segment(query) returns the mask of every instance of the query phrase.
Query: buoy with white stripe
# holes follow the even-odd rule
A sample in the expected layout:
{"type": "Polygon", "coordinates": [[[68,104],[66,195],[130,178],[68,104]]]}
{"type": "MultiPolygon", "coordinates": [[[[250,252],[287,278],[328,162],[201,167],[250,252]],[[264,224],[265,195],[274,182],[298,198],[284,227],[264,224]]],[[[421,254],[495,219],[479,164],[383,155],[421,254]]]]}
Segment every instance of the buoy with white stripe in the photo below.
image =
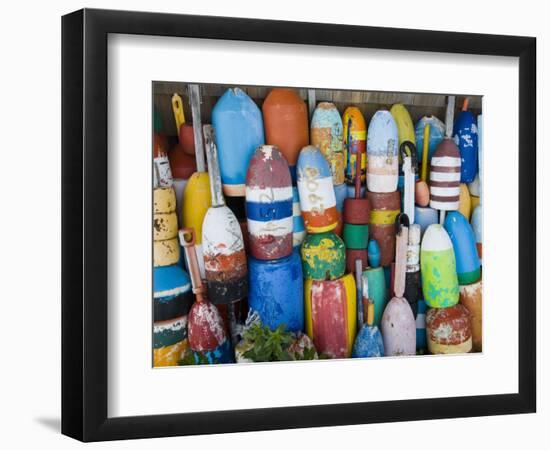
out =
{"type": "Polygon", "coordinates": [[[336,107],[333,103],[327,102],[321,102],[316,107],[311,120],[310,140],[311,144],[319,149],[328,162],[332,176],[333,182],[335,186],[343,184],[345,180],[346,155],[344,149],[344,141],[342,120],[336,107]]]}
{"type": "Polygon", "coordinates": [[[384,193],[373,192],[367,191],[367,197],[370,203],[371,208],[369,222],[369,238],[377,240],[380,250],[380,265],[387,266],[394,260],[395,252],[395,235],[396,237],[395,222],[396,218],[400,212],[401,204],[399,191],[384,193]]]}
{"type": "MultiPolygon", "coordinates": [[[[343,239],[346,246],[346,267],[349,272],[353,272],[357,259],[361,260],[363,268],[367,266],[367,249],[369,233],[370,204],[368,198],[361,196],[361,177],[355,177],[355,196],[352,198],[346,198],[344,202],[343,219],[343,239]]],[[[360,163],[362,159],[362,150],[357,148],[358,153],[355,158],[356,168],[356,173],[360,173],[361,170],[360,163]]]]}
{"type": "Polygon", "coordinates": [[[472,214],[470,223],[474,232],[476,243],[477,252],[481,263],[482,261],[482,243],[483,239],[482,232],[483,232],[482,225],[482,205],[480,204],[474,208],[472,214]]]}
{"type": "Polygon", "coordinates": [[[296,179],[296,165],[298,156],[301,149],[309,143],[309,137],[308,114],[306,104],[297,91],[293,89],[283,88],[273,88],[266,97],[262,106],[262,110],[264,122],[266,143],[269,145],[276,145],[288,163],[293,181],[294,183],[296,179]]]}
{"type": "Polygon", "coordinates": [[[472,345],[474,351],[478,352],[482,352],[482,281],[481,279],[475,283],[468,285],[460,286],[460,303],[468,309],[471,317],[472,345]]]}
{"type": "Polygon", "coordinates": [[[271,260],[283,258],[291,254],[293,247],[293,241],[292,182],[287,161],[276,146],[264,145],[257,149],[250,161],[246,181],[246,207],[249,241],[249,250],[252,257],[263,260],[271,260]]]}
{"type": "Polygon", "coordinates": [[[205,138],[211,188],[212,206],[206,213],[203,224],[203,252],[205,267],[205,272],[210,300],[215,304],[228,304],[245,298],[248,290],[246,257],[243,238],[240,226],[234,213],[226,206],[222,193],[221,182],[217,157],[217,151],[213,138],[213,130],[211,126],[204,126],[205,138]]]}
{"type": "Polygon", "coordinates": [[[460,190],[460,181],[461,159],[459,150],[451,136],[452,130],[454,103],[454,96],[448,96],[446,124],[446,138],[440,143],[431,159],[430,170],[430,207],[442,211],[457,210],[459,206],[460,190]]]}
{"type": "Polygon", "coordinates": [[[422,288],[424,299],[429,307],[434,308],[446,308],[455,305],[459,299],[459,294],[455,255],[452,242],[444,228],[438,224],[432,224],[427,229],[422,239],[420,259],[421,266],[422,288]]]}
{"type": "Polygon", "coordinates": [[[191,278],[193,292],[196,296],[196,300],[189,313],[188,324],[189,346],[196,363],[206,361],[210,364],[234,363],[234,356],[230,340],[227,335],[222,317],[215,305],[210,302],[206,296],[200,275],[200,270],[198,264],[196,250],[194,249],[195,235],[194,228],[180,230],[179,235],[181,244],[184,248],[187,264],[191,278]]]}
{"type": "Polygon", "coordinates": [[[388,193],[396,190],[398,181],[398,129],[392,114],[386,110],[379,110],[374,115],[369,124],[367,135],[367,187],[369,191],[379,193],[388,193]]]}
{"type": "Polygon", "coordinates": [[[293,213],[293,245],[294,249],[299,248],[305,238],[306,234],[304,223],[302,216],[300,207],[299,192],[297,187],[293,185],[292,189],[293,195],[293,205],[292,209],[293,213]]]}
{"type": "Polygon", "coordinates": [[[469,98],[465,97],[463,104],[462,109],[457,118],[454,125],[454,140],[460,152],[461,158],[461,183],[469,183],[473,181],[478,172],[478,133],[477,122],[474,116],[468,109],[469,98]]]}
{"type": "Polygon", "coordinates": [[[411,224],[409,228],[406,262],[406,278],[405,291],[404,295],[410,305],[414,315],[416,318],[420,291],[420,245],[421,237],[420,226],[417,224],[411,224]]]}
{"type": "Polygon", "coordinates": [[[179,360],[183,357],[183,353],[188,346],[187,327],[188,313],[193,302],[190,279],[185,271],[178,265],[155,267],[153,273],[153,319],[154,323],[153,330],[153,367],[172,366],[177,365],[179,360]]]}
{"type": "Polygon", "coordinates": [[[472,227],[466,218],[459,211],[451,211],[447,216],[445,220],[444,227],[448,234],[453,245],[456,262],[456,266],[459,285],[464,285],[471,284],[477,281],[481,278],[481,268],[476,246],[476,241],[472,227]]]}
{"type": "Polygon", "coordinates": [[[346,259],[345,246],[343,240],[333,232],[326,232],[322,233],[308,234],[301,247],[301,253],[303,264],[303,274],[305,278],[316,280],[334,280],[341,277],[345,273],[346,263],[346,259]]]}
{"type": "Polygon", "coordinates": [[[342,119],[344,130],[344,142],[347,154],[347,161],[345,174],[346,182],[350,185],[356,186],[356,161],[357,155],[360,155],[359,174],[360,172],[360,184],[366,181],[366,137],[367,131],[365,119],[358,107],[350,106],[345,109],[342,119]]]}
{"type": "Polygon", "coordinates": [[[313,146],[307,146],[302,149],[299,156],[297,164],[297,183],[299,192],[300,206],[306,229],[309,233],[317,233],[329,231],[335,229],[338,223],[338,216],[331,172],[328,163],[319,150],[319,149],[313,146]]]}
{"type": "Polygon", "coordinates": [[[219,162],[224,195],[229,196],[243,197],[245,193],[245,180],[250,159],[257,148],[264,144],[264,129],[261,111],[253,100],[242,90],[236,87],[227,90],[219,99],[212,110],[212,122],[215,132],[215,140],[219,155],[219,162]]]}
{"type": "Polygon", "coordinates": [[[318,354],[323,354],[330,358],[350,358],[357,328],[356,303],[356,287],[353,273],[349,273],[336,280],[314,280],[306,278],[304,286],[306,329],[306,333],[313,341],[318,354]]]}
{"type": "Polygon", "coordinates": [[[295,251],[289,256],[276,260],[259,260],[252,257],[248,258],[249,281],[249,288],[248,303],[251,311],[256,311],[259,315],[263,325],[267,326],[273,330],[282,325],[289,331],[297,332],[304,330],[304,306],[303,283],[302,264],[299,253],[295,251]]]}
{"type": "Polygon", "coordinates": [[[391,356],[416,355],[416,325],[414,315],[408,301],[404,297],[406,274],[406,265],[409,221],[406,215],[400,214],[396,221],[397,226],[399,230],[397,234],[394,282],[394,291],[395,295],[388,303],[384,311],[381,322],[381,328],[384,344],[385,356],[391,356]]]}
{"type": "Polygon", "coordinates": [[[472,347],[472,337],[470,320],[470,315],[467,309],[461,303],[454,306],[445,308],[432,308],[428,310],[426,317],[426,326],[428,349],[431,354],[446,354],[467,353],[471,351],[472,347]]]}

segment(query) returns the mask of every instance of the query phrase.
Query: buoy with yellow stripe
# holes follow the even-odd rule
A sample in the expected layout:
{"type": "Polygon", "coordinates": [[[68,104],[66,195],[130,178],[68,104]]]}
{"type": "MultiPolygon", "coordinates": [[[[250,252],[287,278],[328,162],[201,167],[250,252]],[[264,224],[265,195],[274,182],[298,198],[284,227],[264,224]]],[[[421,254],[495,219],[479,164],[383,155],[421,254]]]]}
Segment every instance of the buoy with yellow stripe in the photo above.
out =
{"type": "Polygon", "coordinates": [[[406,214],[400,214],[396,220],[397,227],[400,229],[397,235],[394,280],[394,292],[395,296],[389,301],[384,311],[381,322],[381,330],[383,338],[385,354],[387,356],[392,356],[415,355],[416,351],[416,324],[414,315],[408,301],[404,297],[406,278],[406,266],[409,222],[406,214]]]}
{"type": "Polygon", "coordinates": [[[323,354],[330,358],[347,358],[351,356],[357,328],[356,309],[356,287],[353,273],[349,273],[336,280],[314,280],[306,278],[304,288],[305,301],[306,333],[313,341],[318,354],[323,354]]]}
{"type": "Polygon", "coordinates": [[[301,211],[306,229],[309,233],[319,233],[334,230],[338,223],[338,213],[336,207],[336,202],[331,172],[328,164],[318,148],[313,146],[306,146],[301,150],[297,164],[297,182],[299,194],[301,211]]]}
{"type": "Polygon", "coordinates": [[[428,348],[429,352],[433,354],[446,354],[467,353],[471,351],[472,347],[472,342],[471,319],[468,310],[462,304],[458,304],[451,307],[445,308],[432,308],[428,310],[426,317],[426,328],[428,348]]]}
{"type": "Polygon", "coordinates": [[[377,240],[380,250],[380,265],[387,266],[393,261],[395,252],[395,222],[396,218],[400,212],[401,204],[399,191],[385,193],[373,192],[367,191],[367,197],[370,203],[371,208],[369,222],[369,238],[377,240]]]}

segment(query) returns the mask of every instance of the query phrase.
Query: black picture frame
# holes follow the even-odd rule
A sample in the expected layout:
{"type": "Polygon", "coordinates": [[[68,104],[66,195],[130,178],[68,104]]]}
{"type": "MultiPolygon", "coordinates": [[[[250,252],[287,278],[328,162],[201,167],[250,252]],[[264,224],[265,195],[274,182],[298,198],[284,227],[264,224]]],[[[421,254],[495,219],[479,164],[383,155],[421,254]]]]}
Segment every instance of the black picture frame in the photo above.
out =
{"type": "Polygon", "coordinates": [[[478,34],[233,18],[84,9],[62,17],[62,433],[83,441],[91,441],[341,425],[536,412],[536,38],[530,37],[478,34]],[[111,418],[107,417],[107,313],[107,197],[107,38],[110,33],[249,41],[490,55],[519,57],[519,240],[519,382],[518,393],[510,394],[258,409],[111,418]]]}

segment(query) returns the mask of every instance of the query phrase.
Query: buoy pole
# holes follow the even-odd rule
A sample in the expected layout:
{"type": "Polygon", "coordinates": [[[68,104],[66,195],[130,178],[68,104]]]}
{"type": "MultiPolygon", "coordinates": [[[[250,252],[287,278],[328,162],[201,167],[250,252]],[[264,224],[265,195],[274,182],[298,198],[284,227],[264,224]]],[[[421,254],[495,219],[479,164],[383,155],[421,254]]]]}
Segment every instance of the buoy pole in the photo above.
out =
{"type": "Polygon", "coordinates": [[[204,148],[201,122],[200,103],[201,105],[200,90],[198,84],[188,84],[188,92],[191,105],[193,124],[193,128],[197,169],[198,172],[205,172],[204,148]]]}
{"type": "Polygon", "coordinates": [[[204,125],[204,134],[207,151],[206,152],[209,170],[210,186],[212,201],[212,207],[225,206],[225,200],[222,193],[222,185],[217,152],[213,149],[215,145],[214,140],[214,128],[210,125],[204,125]]]}
{"type": "Polygon", "coordinates": [[[427,181],[428,158],[429,148],[430,125],[428,122],[424,128],[423,135],[423,142],[422,163],[421,176],[421,180],[425,182],[427,181]]]}
{"type": "Polygon", "coordinates": [[[357,295],[357,313],[358,329],[362,329],[361,328],[363,324],[364,313],[363,302],[363,297],[366,295],[363,291],[363,286],[364,286],[363,282],[362,271],[362,263],[361,259],[355,259],[355,276],[357,295]]]}

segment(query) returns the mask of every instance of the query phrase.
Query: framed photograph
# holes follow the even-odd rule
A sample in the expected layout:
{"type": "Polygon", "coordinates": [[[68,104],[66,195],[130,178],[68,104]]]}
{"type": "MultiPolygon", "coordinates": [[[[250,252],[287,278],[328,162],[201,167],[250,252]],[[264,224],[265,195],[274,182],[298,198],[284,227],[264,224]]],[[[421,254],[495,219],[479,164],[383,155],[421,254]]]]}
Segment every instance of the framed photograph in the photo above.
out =
{"type": "Polygon", "coordinates": [[[84,9],[62,17],[62,433],[83,441],[92,441],[536,412],[536,38],[309,23],[84,9]]]}

